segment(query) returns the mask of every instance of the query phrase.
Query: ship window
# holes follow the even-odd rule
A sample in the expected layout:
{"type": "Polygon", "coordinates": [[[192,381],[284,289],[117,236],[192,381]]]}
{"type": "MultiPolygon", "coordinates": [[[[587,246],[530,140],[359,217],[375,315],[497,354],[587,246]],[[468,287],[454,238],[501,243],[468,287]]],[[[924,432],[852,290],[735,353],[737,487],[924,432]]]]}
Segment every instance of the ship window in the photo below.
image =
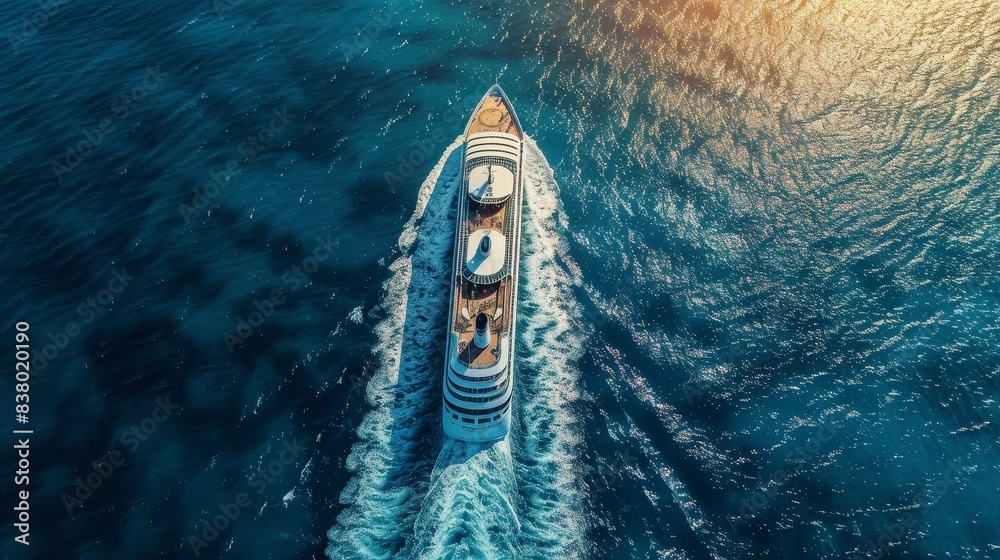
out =
{"type": "Polygon", "coordinates": [[[490,422],[490,418],[482,418],[478,420],[478,423],[481,424],[485,423],[490,422]]]}
{"type": "Polygon", "coordinates": [[[504,390],[509,382],[509,378],[498,385],[482,388],[475,388],[473,389],[457,386],[450,379],[448,380],[450,393],[462,400],[469,402],[485,402],[499,397],[494,397],[484,400],[477,400],[469,401],[469,398],[463,397],[450,390],[453,386],[461,392],[467,394],[476,394],[491,393],[504,390]]]}
{"type": "Polygon", "coordinates": [[[506,368],[499,373],[489,376],[483,377],[468,376],[452,372],[456,377],[465,381],[478,381],[480,382],[491,381],[498,378],[506,374],[506,368]]]}
{"type": "Polygon", "coordinates": [[[454,419],[458,419],[458,415],[456,414],[452,414],[452,418],[454,419]]]}
{"type": "Polygon", "coordinates": [[[497,414],[499,415],[494,416],[493,419],[495,421],[496,421],[500,419],[501,415],[497,414]]]}
{"type": "Polygon", "coordinates": [[[469,418],[464,418],[463,416],[462,420],[463,422],[472,424],[475,423],[475,419],[469,418]]]}
{"type": "MultiPolygon", "coordinates": [[[[461,401],[477,403],[484,403],[496,400],[503,396],[502,394],[486,397],[473,397],[461,395],[455,392],[452,388],[452,383],[449,383],[447,389],[449,394],[461,401]]],[[[505,387],[508,380],[501,384],[505,387]]]]}
{"type": "MultiPolygon", "coordinates": [[[[499,410],[509,408],[511,396],[508,396],[508,399],[501,405],[487,409],[470,409],[462,407],[449,403],[449,406],[454,410],[461,414],[478,417],[483,416],[491,416],[499,410]]],[[[448,397],[445,393],[444,398],[447,403],[448,397]]],[[[503,413],[507,412],[505,409],[503,413]]]]}

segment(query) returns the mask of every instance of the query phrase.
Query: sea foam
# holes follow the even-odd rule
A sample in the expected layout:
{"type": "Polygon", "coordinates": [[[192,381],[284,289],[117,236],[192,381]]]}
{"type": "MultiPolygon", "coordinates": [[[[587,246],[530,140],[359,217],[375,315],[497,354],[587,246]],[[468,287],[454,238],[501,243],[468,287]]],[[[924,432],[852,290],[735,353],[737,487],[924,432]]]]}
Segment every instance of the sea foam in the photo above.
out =
{"type": "Polygon", "coordinates": [[[329,531],[331,558],[569,558],[579,556],[586,526],[579,514],[581,497],[573,467],[580,442],[570,404],[577,397],[575,360],[581,356],[587,334],[571,297],[565,241],[561,236],[558,186],[537,145],[528,138],[525,153],[525,201],[522,220],[522,253],[515,379],[514,427],[508,439],[492,444],[467,444],[444,437],[440,425],[440,385],[444,358],[441,339],[447,314],[448,273],[454,236],[455,200],[460,187],[461,138],[451,144],[420,187],[415,210],[403,229],[398,244],[401,255],[390,264],[392,275],[385,284],[374,354],[381,363],[366,392],[372,408],[361,425],[347,464],[355,474],[340,497],[348,507],[329,531]]]}

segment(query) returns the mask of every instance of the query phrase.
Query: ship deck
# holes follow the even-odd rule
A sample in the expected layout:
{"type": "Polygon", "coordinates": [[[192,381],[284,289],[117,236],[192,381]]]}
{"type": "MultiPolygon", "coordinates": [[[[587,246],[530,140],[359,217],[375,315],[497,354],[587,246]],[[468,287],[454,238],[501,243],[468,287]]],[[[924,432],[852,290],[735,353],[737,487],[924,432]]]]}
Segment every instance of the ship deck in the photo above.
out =
{"type": "Polygon", "coordinates": [[[520,136],[520,131],[515,119],[511,114],[510,109],[505,105],[500,97],[489,96],[485,99],[468,128],[466,134],[469,135],[481,132],[500,132],[520,136]]]}
{"type": "Polygon", "coordinates": [[[472,367],[484,367],[494,364],[499,358],[499,349],[496,344],[500,338],[497,334],[505,332],[507,323],[505,314],[508,303],[508,281],[504,280],[488,285],[477,285],[462,279],[456,298],[454,330],[459,334],[459,361],[472,367]],[[492,323],[490,345],[485,349],[480,349],[472,344],[475,329],[474,325],[475,317],[481,312],[495,318],[498,309],[502,310],[498,319],[492,323]]]}
{"type": "MultiPolygon", "coordinates": [[[[509,332],[510,323],[509,319],[512,296],[510,283],[517,280],[510,274],[491,284],[477,284],[465,279],[460,272],[455,279],[457,283],[453,292],[452,311],[452,329],[458,336],[458,360],[468,366],[475,368],[483,368],[497,363],[500,358],[500,336],[509,332]],[[475,318],[481,312],[490,317],[490,342],[486,349],[479,349],[473,342],[475,331],[475,318]]],[[[468,178],[466,178],[460,202],[463,222],[459,227],[460,239],[468,240],[474,232],[484,229],[505,232],[508,220],[516,218],[508,212],[508,205],[517,201],[518,195],[499,203],[483,204],[472,199],[468,194],[468,178]]],[[[511,109],[500,96],[488,94],[483,100],[466,130],[466,138],[480,132],[501,132],[521,137],[522,133],[511,109]]],[[[464,255],[467,247],[459,247],[459,253],[455,256],[464,255]]],[[[515,244],[506,246],[506,251],[517,250],[515,244]]],[[[458,262],[458,267],[464,267],[466,262],[458,262]]]]}
{"type": "MultiPolygon", "coordinates": [[[[502,333],[506,332],[507,323],[505,315],[510,304],[508,285],[510,281],[509,277],[492,284],[478,285],[459,276],[453,303],[454,316],[452,325],[454,330],[458,335],[458,360],[471,367],[480,368],[495,364],[500,358],[498,342],[502,333]],[[473,344],[475,318],[481,312],[492,318],[490,344],[486,349],[480,349],[473,344]]],[[[465,196],[462,202],[465,206],[464,213],[464,222],[461,226],[469,235],[480,229],[504,230],[504,223],[507,218],[507,204],[493,205],[483,205],[475,202],[465,196]]]]}

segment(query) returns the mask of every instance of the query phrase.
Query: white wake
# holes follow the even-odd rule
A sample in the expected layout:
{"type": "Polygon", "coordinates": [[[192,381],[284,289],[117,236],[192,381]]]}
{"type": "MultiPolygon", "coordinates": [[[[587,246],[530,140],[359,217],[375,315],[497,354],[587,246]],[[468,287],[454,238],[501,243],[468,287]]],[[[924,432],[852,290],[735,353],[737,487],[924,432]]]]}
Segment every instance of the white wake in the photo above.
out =
{"type": "Polygon", "coordinates": [[[366,391],[372,408],[358,429],[359,441],[352,449],[347,463],[354,476],[340,497],[348,506],[328,533],[330,558],[386,559],[391,558],[428,559],[573,558],[582,555],[585,528],[580,487],[574,473],[581,432],[569,406],[578,395],[576,361],[581,356],[587,335],[570,291],[572,263],[566,253],[558,191],[552,172],[533,140],[527,139],[525,155],[525,205],[523,218],[513,429],[507,440],[491,445],[465,444],[442,436],[440,393],[449,278],[456,203],[461,171],[461,138],[450,145],[421,186],[415,210],[399,238],[400,256],[389,266],[392,273],[377,311],[384,317],[376,326],[378,369],[366,391]]]}

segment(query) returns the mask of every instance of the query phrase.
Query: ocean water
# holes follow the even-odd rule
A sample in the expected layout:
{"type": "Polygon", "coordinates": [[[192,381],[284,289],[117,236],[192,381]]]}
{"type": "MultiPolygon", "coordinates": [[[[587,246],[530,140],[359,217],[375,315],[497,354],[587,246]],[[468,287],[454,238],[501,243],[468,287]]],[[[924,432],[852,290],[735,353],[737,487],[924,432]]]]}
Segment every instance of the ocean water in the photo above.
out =
{"type": "Polygon", "coordinates": [[[44,4],[15,0],[0,8],[3,130],[0,253],[2,355],[13,368],[17,322],[28,322],[32,351],[29,420],[17,422],[13,373],[4,392],[8,430],[30,428],[30,547],[16,542],[15,435],[1,464],[5,558],[659,559],[842,558],[1000,558],[1000,488],[998,302],[1000,259],[1000,5],[983,0],[946,2],[763,1],[343,2],[241,0],[44,4]],[[514,423],[509,439],[486,447],[445,440],[439,427],[441,334],[463,126],[475,102],[498,79],[528,132],[514,423]]]}

